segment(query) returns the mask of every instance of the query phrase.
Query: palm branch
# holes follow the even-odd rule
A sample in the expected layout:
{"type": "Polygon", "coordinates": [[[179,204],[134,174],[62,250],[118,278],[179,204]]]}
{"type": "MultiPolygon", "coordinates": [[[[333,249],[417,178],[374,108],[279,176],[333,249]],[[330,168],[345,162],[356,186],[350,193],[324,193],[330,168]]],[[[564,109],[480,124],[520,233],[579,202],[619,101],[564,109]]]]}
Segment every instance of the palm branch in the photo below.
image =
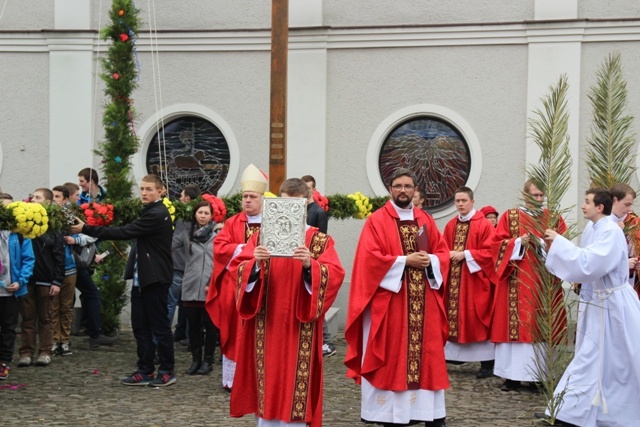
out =
{"type": "Polygon", "coordinates": [[[623,77],[620,52],[615,52],[608,55],[597,74],[597,81],[587,94],[593,109],[593,117],[590,132],[587,138],[587,163],[589,170],[590,183],[593,187],[610,188],[617,183],[630,183],[632,175],[635,171],[635,136],[631,129],[633,117],[625,114],[627,103],[627,84],[623,77]]]}
{"type": "MultiPolygon", "coordinates": [[[[527,231],[541,237],[547,228],[558,229],[563,216],[572,208],[562,209],[561,202],[571,183],[571,170],[572,160],[569,148],[568,124],[569,116],[567,104],[568,80],[566,75],[562,75],[556,85],[550,87],[548,94],[541,99],[542,108],[534,111],[533,116],[529,121],[530,137],[540,150],[540,158],[538,164],[527,168],[528,178],[547,196],[546,212],[541,204],[534,205],[533,213],[539,220],[534,222],[535,229],[527,231]]],[[[538,380],[541,392],[547,401],[552,423],[561,404],[564,392],[553,395],[557,385],[571,357],[571,353],[568,349],[568,330],[564,321],[567,311],[567,305],[560,291],[562,287],[561,281],[548,272],[544,264],[547,249],[536,239],[531,239],[532,248],[535,252],[537,258],[533,264],[535,289],[533,300],[528,302],[535,308],[533,320],[535,324],[530,326],[533,330],[535,354],[534,373],[538,380]]],[[[573,232],[571,227],[564,235],[570,238],[573,232]]],[[[526,198],[531,197],[527,194],[522,195],[526,198]]]]}

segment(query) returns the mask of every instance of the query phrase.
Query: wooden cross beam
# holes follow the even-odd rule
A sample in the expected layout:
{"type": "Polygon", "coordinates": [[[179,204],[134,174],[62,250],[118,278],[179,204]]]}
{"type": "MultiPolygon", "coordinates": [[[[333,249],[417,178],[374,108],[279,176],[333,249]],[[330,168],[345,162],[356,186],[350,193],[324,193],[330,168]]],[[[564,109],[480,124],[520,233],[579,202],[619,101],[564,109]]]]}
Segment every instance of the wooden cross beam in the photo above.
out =
{"type": "Polygon", "coordinates": [[[270,115],[269,176],[269,191],[278,195],[279,188],[285,178],[286,170],[286,152],[287,78],[288,32],[288,0],[272,0],[271,56],[270,115]]]}

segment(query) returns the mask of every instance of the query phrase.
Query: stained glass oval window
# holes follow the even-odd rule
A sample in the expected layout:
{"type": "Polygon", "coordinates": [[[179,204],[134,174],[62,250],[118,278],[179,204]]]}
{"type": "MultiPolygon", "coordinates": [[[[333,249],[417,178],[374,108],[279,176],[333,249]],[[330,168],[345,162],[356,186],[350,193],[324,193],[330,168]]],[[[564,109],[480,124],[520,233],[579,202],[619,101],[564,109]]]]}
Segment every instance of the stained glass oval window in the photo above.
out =
{"type": "Polygon", "coordinates": [[[469,148],[462,134],[452,125],[438,118],[424,116],[412,118],[395,127],[384,140],[379,157],[379,168],[382,179],[386,186],[394,171],[400,167],[408,168],[414,172],[418,180],[417,185],[425,195],[425,202],[423,207],[431,211],[436,211],[451,204],[454,197],[454,193],[457,188],[466,184],[471,168],[471,160],[469,148]]]}
{"type": "Polygon", "coordinates": [[[223,133],[211,122],[202,118],[193,116],[186,116],[168,122],[153,138],[150,142],[146,158],[146,165],[148,173],[155,173],[164,178],[167,182],[170,198],[178,198],[184,186],[188,184],[197,184],[202,191],[216,195],[229,173],[230,155],[229,147],[223,133]]]}

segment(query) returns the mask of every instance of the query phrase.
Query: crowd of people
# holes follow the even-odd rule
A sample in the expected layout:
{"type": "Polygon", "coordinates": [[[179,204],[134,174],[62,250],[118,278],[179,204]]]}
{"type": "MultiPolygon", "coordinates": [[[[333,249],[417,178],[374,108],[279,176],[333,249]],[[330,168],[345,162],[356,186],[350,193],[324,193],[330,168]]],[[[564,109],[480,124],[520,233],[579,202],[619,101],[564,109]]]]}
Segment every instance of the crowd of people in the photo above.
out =
{"type": "MultiPolygon", "coordinates": [[[[478,379],[502,376],[504,393],[522,389],[538,390],[541,366],[535,353],[545,344],[537,334],[536,315],[540,310],[540,268],[556,276],[552,301],[563,301],[562,280],[580,283],[575,355],[554,393],[563,401],[557,414],[540,413],[543,418],[553,415],[559,425],[596,426],[639,426],[640,344],[631,334],[640,327],[640,260],[640,219],[630,212],[636,193],[627,185],[588,190],[582,207],[587,224],[580,248],[561,235],[568,229],[561,216],[550,228],[544,193],[529,180],[523,185],[524,205],[500,214],[491,204],[476,210],[472,188],[458,187],[453,198],[458,214],[447,223],[442,234],[430,214],[423,208],[424,198],[411,171],[398,168],[387,183],[391,199],[364,222],[354,258],[345,331],[347,375],[361,385],[361,418],[364,423],[387,426],[423,424],[430,427],[446,426],[445,390],[449,387],[447,364],[479,362],[478,379]]],[[[173,222],[161,199],[167,190],[158,176],[149,174],[140,180],[140,197],[144,206],[138,219],[119,227],[91,226],[78,220],[64,233],[50,231],[32,241],[9,231],[0,231],[0,379],[8,378],[15,344],[18,313],[22,314],[18,367],[50,365],[53,355],[71,356],[70,333],[76,287],[81,292],[85,326],[92,349],[111,344],[118,338],[105,336],[101,331],[99,290],[91,278],[91,266],[81,262],[77,250],[103,240],[132,240],[124,277],[131,280],[131,323],[137,347],[136,371],[121,380],[122,385],[164,387],[175,383],[174,341],[187,337],[193,361],[183,372],[188,375],[205,375],[212,372],[216,347],[221,349],[223,388],[231,393],[230,416],[255,415],[258,426],[322,426],[323,359],[337,352],[323,318],[336,297],[346,275],[332,239],[327,233],[328,215],[314,200],[315,180],[311,175],[285,180],[280,187],[280,197],[304,199],[307,205],[304,243],[292,249],[291,256],[275,256],[261,239],[263,198],[269,181],[265,173],[250,164],[241,177],[242,211],[219,225],[213,221],[213,208],[194,184],[183,187],[180,201],[196,201],[190,221],[173,222]],[[186,329],[171,333],[175,312],[186,320],[186,329]]],[[[79,184],[34,189],[32,202],[65,204],[104,200],[106,195],[93,168],[79,172],[79,184]]],[[[568,322],[563,309],[556,320],[559,330],[568,322]]],[[[3,204],[12,200],[10,195],[2,193],[3,204]]]]}

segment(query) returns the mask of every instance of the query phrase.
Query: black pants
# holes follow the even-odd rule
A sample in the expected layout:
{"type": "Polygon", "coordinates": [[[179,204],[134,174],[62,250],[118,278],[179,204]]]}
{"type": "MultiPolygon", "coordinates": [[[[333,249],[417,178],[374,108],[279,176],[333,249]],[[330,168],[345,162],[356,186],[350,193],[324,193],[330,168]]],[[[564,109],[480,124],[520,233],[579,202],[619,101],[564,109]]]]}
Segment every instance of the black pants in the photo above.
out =
{"type": "Polygon", "coordinates": [[[203,338],[202,332],[203,326],[205,330],[204,349],[204,358],[208,357],[213,358],[218,336],[218,329],[212,322],[205,308],[204,307],[184,306],[182,310],[185,310],[189,328],[189,340],[192,354],[196,355],[202,352],[203,338]]]}
{"type": "Polygon", "coordinates": [[[142,287],[133,287],[131,293],[131,320],[133,332],[137,343],[138,371],[147,374],[151,374],[156,370],[153,361],[155,353],[155,346],[153,342],[153,337],[157,338],[160,364],[158,373],[174,373],[174,357],[173,340],[168,315],[167,305],[169,284],[156,283],[142,287]]]}
{"type": "Polygon", "coordinates": [[[8,296],[4,297],[0,297],[0,362],[4,363],[8,365],[11,363],[15,346],[16,334],[16,330],[18,322],[19,312],[19,304],[18,299],[14,296],[8,296]]]}
{"type": "Polygon", "coordinates": [[[76,287],[81,293],[80,298],[83,316],[82,323],[86,328],[87,334],[92,338],[98,337],[101,333],[102,324],[101,321],[101,314],[100,291],[92,279],[91,272],[87,269],[81,269],[77,269],[76,287]]]}

